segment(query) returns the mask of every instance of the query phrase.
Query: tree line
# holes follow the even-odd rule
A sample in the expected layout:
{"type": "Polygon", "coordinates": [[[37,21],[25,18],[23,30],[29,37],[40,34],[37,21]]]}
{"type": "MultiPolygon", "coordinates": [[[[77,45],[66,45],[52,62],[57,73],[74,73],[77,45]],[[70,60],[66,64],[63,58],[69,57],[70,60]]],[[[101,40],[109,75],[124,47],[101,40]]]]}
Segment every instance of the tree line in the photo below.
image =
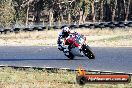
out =
{"type": "Polygon", "coordinates": [[[113,21],[111,22],[118,21],[128,21],[132,20],[132,0],[0,0],[0,25],[1,27],[5,27],[11,25],[15,25],[13,24],[19,23],[27,25],[31,22],[36,23],[41,23],[39,22],[47,23],[51,26],[52,25],[55,23],[62,24],[73,24],[71,23],[78,24],[83,24],[87,22],[104,22],[113,21]]]}

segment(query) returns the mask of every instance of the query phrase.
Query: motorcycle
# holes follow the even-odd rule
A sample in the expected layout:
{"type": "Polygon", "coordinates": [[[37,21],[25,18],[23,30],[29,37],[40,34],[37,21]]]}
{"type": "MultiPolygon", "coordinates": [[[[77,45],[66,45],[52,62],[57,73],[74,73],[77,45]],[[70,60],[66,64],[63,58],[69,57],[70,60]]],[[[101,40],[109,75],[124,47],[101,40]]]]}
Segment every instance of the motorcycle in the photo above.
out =
{"type": "Polygon", "coordinates": [[[70,59],[74,59],[75,56],[84,57],[86,56],[87,57],[90,59],[95,59],[95,57],[94,53],[90,47],[85,43],[86,41],[86,37],[83,35],[79,34],[75,32],[76,33],[72,33],[66,40],[65,38],[65,45],[69,45],[70,47],[69,55],[66,56],[70,59]]]}

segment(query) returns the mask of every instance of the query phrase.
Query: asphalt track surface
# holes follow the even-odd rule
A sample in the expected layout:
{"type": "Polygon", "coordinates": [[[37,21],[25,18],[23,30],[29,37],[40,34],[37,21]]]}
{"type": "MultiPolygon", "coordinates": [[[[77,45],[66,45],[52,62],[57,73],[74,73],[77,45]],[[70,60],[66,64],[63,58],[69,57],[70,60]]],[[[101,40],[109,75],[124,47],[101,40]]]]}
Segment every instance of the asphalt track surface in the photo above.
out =
{"type": "Polygon", "coordinates": [[[116,48],[108,47],[91,47],[94,52],[96,56],[95,60],[88,59],[87,57],[75,57],[75,59],[74,60],[70,60],[66,57],[65,57],[63,53],[59,51],[56,47],[36,46],[1,46],[0,49],[0,65],[17,66],[28,66],[43,67],[47,67],[64,68],[77,69],[79,66],[83,66],[86,70],[95,70],[108,71],[119,72],[132,73],[132,47],[120,47],[116,48]]]}

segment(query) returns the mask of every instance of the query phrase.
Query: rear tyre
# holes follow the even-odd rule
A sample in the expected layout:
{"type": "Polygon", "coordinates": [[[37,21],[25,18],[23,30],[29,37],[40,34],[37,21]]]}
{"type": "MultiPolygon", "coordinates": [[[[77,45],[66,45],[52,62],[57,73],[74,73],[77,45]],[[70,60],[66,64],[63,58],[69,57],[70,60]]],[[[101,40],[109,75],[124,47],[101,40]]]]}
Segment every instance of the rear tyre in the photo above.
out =
{"type": "Polygon", "coordinates": [[[86,57],[88,57],[90,59],[95,59],[95,57],[94,53],[91,48],[87,45],[85,44],[86,45],[82,45],[82,50],[86,57]]]}
{"type": "Polygon", "coordinates": [[[73,60],[75,56],[70,52],[69,51],[69,55],[64,55],[66,56],[71,60],[73,60]]]}

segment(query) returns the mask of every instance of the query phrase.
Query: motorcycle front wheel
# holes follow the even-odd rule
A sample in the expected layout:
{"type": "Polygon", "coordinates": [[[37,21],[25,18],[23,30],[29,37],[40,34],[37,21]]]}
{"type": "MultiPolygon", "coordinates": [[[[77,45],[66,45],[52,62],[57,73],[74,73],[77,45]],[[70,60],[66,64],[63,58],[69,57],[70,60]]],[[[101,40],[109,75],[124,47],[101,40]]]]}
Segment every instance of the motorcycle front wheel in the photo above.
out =
{"type": "Polygon", "coordinates": [[[92,50],[88,45],[84,44],[82,46],[82,50],[86,57],[88,57],[90,59],[95,59],[95,56],[93,51],[92,50]]]}

